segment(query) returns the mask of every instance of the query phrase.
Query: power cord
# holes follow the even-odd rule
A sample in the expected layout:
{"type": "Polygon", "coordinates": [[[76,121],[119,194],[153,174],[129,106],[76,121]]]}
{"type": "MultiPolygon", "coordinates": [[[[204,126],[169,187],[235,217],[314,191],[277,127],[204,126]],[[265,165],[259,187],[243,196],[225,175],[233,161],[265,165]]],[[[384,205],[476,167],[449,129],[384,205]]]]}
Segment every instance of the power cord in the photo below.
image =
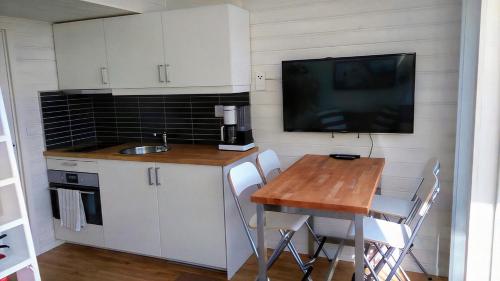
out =
{"type": "MultiPolygon", "coordinates": [[[[371,131],[369,134],[368,132],[371,143],[370,150],[368,157],[368,158],[372,158],[371,157],[373,150],[374,144],[373,139],[371,133],[371,131]]],[[[334,138],[334,133],[332,130],[332,133],[331,138],[334,138]]],[[[357,137],[358,139],[360,135],[359,132],[357,137]]]]}
{"type": "Polygon", "coordinates": [[[368,157],[369,158],[371,158],[372,153],[374,144],[373,139],[370,131],[369,135],[371,143],[370,151],[368,157]]]}

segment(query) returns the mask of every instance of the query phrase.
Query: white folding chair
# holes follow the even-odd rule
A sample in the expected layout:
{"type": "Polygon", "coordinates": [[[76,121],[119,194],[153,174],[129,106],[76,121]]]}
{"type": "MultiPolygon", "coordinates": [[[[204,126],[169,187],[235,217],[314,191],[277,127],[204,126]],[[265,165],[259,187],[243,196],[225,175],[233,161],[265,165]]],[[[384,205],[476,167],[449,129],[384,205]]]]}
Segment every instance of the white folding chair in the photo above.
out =
{"type": "MultiPolygon", "coordinates": [[[[298,252],[291,241],[293,236],[305,223],[308,219],[308,216],[276,212],[265,211],[264,222],[265,229],[277,230],[281,235],[281,239],[268,261],[267,268],[269,270],[279,257],[285,248],[288,247],[300,269],[304,274],[302,280],[309,280],[311,272],[313,268],[310,262],[306,263],[302,261],[298,252]]],[[[249,162],[245,162],[231,169],[228,175],[228,179],[233,195],[245,232],[253,251],[257,258],[259,257],[258,251],[250,230],[257,228],[257,220],[254,212],[250,219],[247,221],[239,200],[244,200],[243,195],[252,187],[260,188],[263,184],[262,179],[255,165],[249,162]]]]}
{"type": "MultiPolygon", "coordinates": [[[[276,176],[281,172],[281,164],[277,155],[273,150],[269,149],[265,151],[258,154],[257,159],[257,166],[264,182],[266,184],[272,180],[276,176]]],[[[333,260],[332,259],[327,252],[323,247],[326,241],[326,237],[321,237],[317,235],[311,226],[308,221],[305,222],[306,226],[318,246],[316,253],[319,253],[319,250],[323,252],[329,261],[333,260]]],[[[310,258],[317,258],[315,255],[310,258]]]]}
{"type": "Polygon", "coordinates": [[[372,213],[376,213],[387,216],[388,215],[396,217],[399,219],[405,219],[409,217],[417,198],[423,199],[428,193],[428,189],[422,188],[422,183],[425,177],[431,177],[438,174],[440,170],[440,162],[435,158],[433,158],[428,161],[420,179],[419,184],[411,200],[407,200],[393,197],[385,195],[375,195],[372,201],[371,210],[372,213]]]}
{"type": "MultiPolygon", "coordinates": [[[[404,258],[409,252],[413,244],[417,234],[422,224],[440,191],[440,183],[437,174],[433,173],[433,177],[425,177],[421,187],[429,192],[423,199],[417,198],[414,207],[411,212],[413,213],[413,218],[402,223],[398,223],[369,217],[364,218],[363,224],[364,230],[364,240],[371,245],[373,245],[381,255],[382,259],[374,267],[366,255],[364,257],[365,263],[371,272],[368,277],[379,281],[378,274],[383,267],[387,265],[392,269],[385,280],[391,280],[396,274],[399,269],[404,272],[400,266],[404,258]],[[397,249],[401,252],[395,258],[394,254],[397,249]],[[390,264],[393,259],[395,264],[390,264]]],[[[354,237],[354,229],[351,229],[349,236],[354,237]]]]}
{"type": "MultiPolygon", "coordinates": [[[[408,221],[410,224],[415,210],[415,205],[418,199],[422,202],[429,193],[430,186],[423,185],[424,178],[432,178],[440,173],[440,163],[436,158],[432,158],[427,163],[418,186],[411,200],[407,200],[384,195],[375,195],[372,201],[371,212],[382,215],[385,219],[389,221],[389,217],[395,217],[399,223],[408,221]]],[[[421,270],[427,277],[429,280],[433,280],[420,262],[410,249],[409,254],[421,270]]]]}

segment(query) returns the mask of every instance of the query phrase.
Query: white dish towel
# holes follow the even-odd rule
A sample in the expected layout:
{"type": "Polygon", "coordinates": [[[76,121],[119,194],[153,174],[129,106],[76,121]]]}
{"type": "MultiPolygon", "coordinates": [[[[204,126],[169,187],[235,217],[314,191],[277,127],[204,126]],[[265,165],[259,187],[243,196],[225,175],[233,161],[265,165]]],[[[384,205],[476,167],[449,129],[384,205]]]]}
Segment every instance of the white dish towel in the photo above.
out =
{"type": "Polygon", "coordinates": [[[79,231],[87,225],[83,203],[80,191],[60,188],[57,189],[58,195],[58,200],[60,216],[60,220],[61,226],[65,227],[74,231],[79,231]]]}

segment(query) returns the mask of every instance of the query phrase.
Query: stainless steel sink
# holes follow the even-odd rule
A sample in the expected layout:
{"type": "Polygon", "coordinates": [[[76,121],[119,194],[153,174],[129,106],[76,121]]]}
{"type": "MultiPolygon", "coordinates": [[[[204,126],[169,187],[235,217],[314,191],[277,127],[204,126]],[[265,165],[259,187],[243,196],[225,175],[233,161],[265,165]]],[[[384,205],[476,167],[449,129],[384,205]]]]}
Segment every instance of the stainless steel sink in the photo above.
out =
{"type": "Polygon", "coordinates": [[[140,146],[128,148],[124,149],[120,151],[120,154],[135,155],[141,155],[148,154],[152,153],[165,152],[169,150],[169,148],[162,145],[158,145],[160,146],[140,146]]]}

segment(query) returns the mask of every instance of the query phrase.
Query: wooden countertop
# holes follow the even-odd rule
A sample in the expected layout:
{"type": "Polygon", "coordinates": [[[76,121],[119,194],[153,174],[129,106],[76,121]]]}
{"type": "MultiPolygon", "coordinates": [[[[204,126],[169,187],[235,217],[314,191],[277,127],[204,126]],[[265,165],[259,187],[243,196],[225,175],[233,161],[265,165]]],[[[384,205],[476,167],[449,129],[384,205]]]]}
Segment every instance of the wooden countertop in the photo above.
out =
{"type": "Polygon", "coordinates": [[[221,166],[226,166],[258,151],[257,147],[244,152],[232,151],[224,151],[218,150],[217,146],[213,145],[181,144],[170,144],[171,150],[165,152],[142,155],[124,155],[119,153],[120,150],[131,147],[141,145],[136,143],[126,143],[128,144],[119,145],[90,152],[71,152],[66,149],[56,149],[45,151],[43,156],[52,157],[63,157],[113,160],[170,163],[221,166]]]}
{"type": "Polygon", "coordinates": [[[347,212],[367,215],[370,209],[371,202],[380,180],[385,161],[383,158],[362,158],[354,160],[337,160],[328,156],[312,155],[306,155],[288,169],[251,196],[251,200],[256,203],[332,211],[347,212]]]}

